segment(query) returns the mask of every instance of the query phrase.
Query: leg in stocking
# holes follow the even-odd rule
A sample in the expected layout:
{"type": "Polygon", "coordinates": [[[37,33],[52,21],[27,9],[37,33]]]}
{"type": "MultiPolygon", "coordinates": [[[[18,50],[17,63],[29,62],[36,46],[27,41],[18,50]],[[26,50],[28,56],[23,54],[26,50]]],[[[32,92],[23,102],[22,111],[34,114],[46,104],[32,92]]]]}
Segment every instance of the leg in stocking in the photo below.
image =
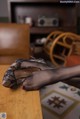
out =
{"type": "Polygon", "coordinates": [[[23,84],[23,89],[28,90],[35,90],[40,89],[40,88],[49,84],[50,84],[60,81],[64,81],[66,79],[73,78],[71,77],[79,76],[80,74],[80,65],[72,67],[64,68],[66,67],[62,68],[54,69],[50,69],[42,71],[39,71],[34,73],[30,76],[27,78],[26,79],[24,83],[23,84]]]}

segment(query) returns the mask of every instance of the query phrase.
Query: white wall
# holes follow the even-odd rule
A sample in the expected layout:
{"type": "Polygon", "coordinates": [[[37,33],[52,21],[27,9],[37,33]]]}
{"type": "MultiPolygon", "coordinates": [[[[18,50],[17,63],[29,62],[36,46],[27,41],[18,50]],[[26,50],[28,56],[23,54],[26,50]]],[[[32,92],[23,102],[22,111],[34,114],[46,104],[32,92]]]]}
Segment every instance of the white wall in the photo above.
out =
{"type": "Polygon", "coordinates": [[[7,0],[0,0],[0,17],[8,17],[8,13],[7,4],[7,0]]]}

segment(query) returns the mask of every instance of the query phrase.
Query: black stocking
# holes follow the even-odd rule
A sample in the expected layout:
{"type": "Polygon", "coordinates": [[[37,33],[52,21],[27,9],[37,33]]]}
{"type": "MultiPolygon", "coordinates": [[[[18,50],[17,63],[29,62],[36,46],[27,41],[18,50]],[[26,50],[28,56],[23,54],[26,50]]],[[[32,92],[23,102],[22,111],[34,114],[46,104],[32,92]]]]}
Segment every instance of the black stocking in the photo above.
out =
{"type": "MultiPolygon", "coordinates": [[[[43,71],[39,71],[34,73],[33,72],[31,76],[27,77],[23,84],[23,89],[28,90],[35,90],[40,89],[40,88],[49,84],[52,84],[59,81],[64,81],[69,79],[73,77],[79,76],[80,74],[80,65],[78,66],[66,68],[52,69],[48,69],[43,71]]],[[[80,81],[80,79],[78,79],[78,84],[80,81]]]]}

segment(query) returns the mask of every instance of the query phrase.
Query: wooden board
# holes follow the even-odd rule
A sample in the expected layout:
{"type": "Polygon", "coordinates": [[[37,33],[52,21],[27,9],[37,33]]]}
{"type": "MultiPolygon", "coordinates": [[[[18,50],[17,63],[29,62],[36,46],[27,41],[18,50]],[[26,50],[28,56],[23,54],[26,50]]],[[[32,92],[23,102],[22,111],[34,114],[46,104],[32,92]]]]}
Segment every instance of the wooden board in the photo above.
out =
{"type": "Polygon", "coordinates": [[[9,89],[2,86],[2,80],[4,73],[7,69],[9,66],[4,65],[0,65],[0,112],[6,112],[7,114],[7,119],[42,119],[41,105],[40,102],[39,91],[25,91],[21,88],[18,89],[14,91],[14,90],[9,89]]]}

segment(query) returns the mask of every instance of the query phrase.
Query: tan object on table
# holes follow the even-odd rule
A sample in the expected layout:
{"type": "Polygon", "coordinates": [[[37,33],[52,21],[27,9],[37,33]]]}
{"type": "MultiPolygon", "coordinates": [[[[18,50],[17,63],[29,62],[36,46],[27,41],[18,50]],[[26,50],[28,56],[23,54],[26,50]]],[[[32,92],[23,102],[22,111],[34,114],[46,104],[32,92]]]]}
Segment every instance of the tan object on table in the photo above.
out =
{"type": "MultiPolygon", "coordinates": [[[[76,34],[69,32],[63,32],[63,33],[60,31],[56,31],[54,32],[53,32],[50,34],[49,35],[47,38],[47,41],[44,46],[44,50],[46,54],[48,54],[51,60],[54,65],[59,67],[60,66],[65,65],[66,57],[71,55],[72,51],[72,48],[73,42],[77,42],[76,41],[80,42],[80,36],[76,34]]],[[[78,46],[77,48],[78,52],[80,49],[78,46]]]]}
{"type": "Polygon", "coordinates": [[[12,90],[8,88],[3,87],[2,84],[2,79],[5,72],[9,66],[10,65],[0,65],[0,113],[2,112],[6,112],[7,114],[7,119],[42,119],[42,115],[40,102],[39,91],[28,91],[30,92],[25,91],[21,88],[20,88],[16,90],[12,90]]]}

